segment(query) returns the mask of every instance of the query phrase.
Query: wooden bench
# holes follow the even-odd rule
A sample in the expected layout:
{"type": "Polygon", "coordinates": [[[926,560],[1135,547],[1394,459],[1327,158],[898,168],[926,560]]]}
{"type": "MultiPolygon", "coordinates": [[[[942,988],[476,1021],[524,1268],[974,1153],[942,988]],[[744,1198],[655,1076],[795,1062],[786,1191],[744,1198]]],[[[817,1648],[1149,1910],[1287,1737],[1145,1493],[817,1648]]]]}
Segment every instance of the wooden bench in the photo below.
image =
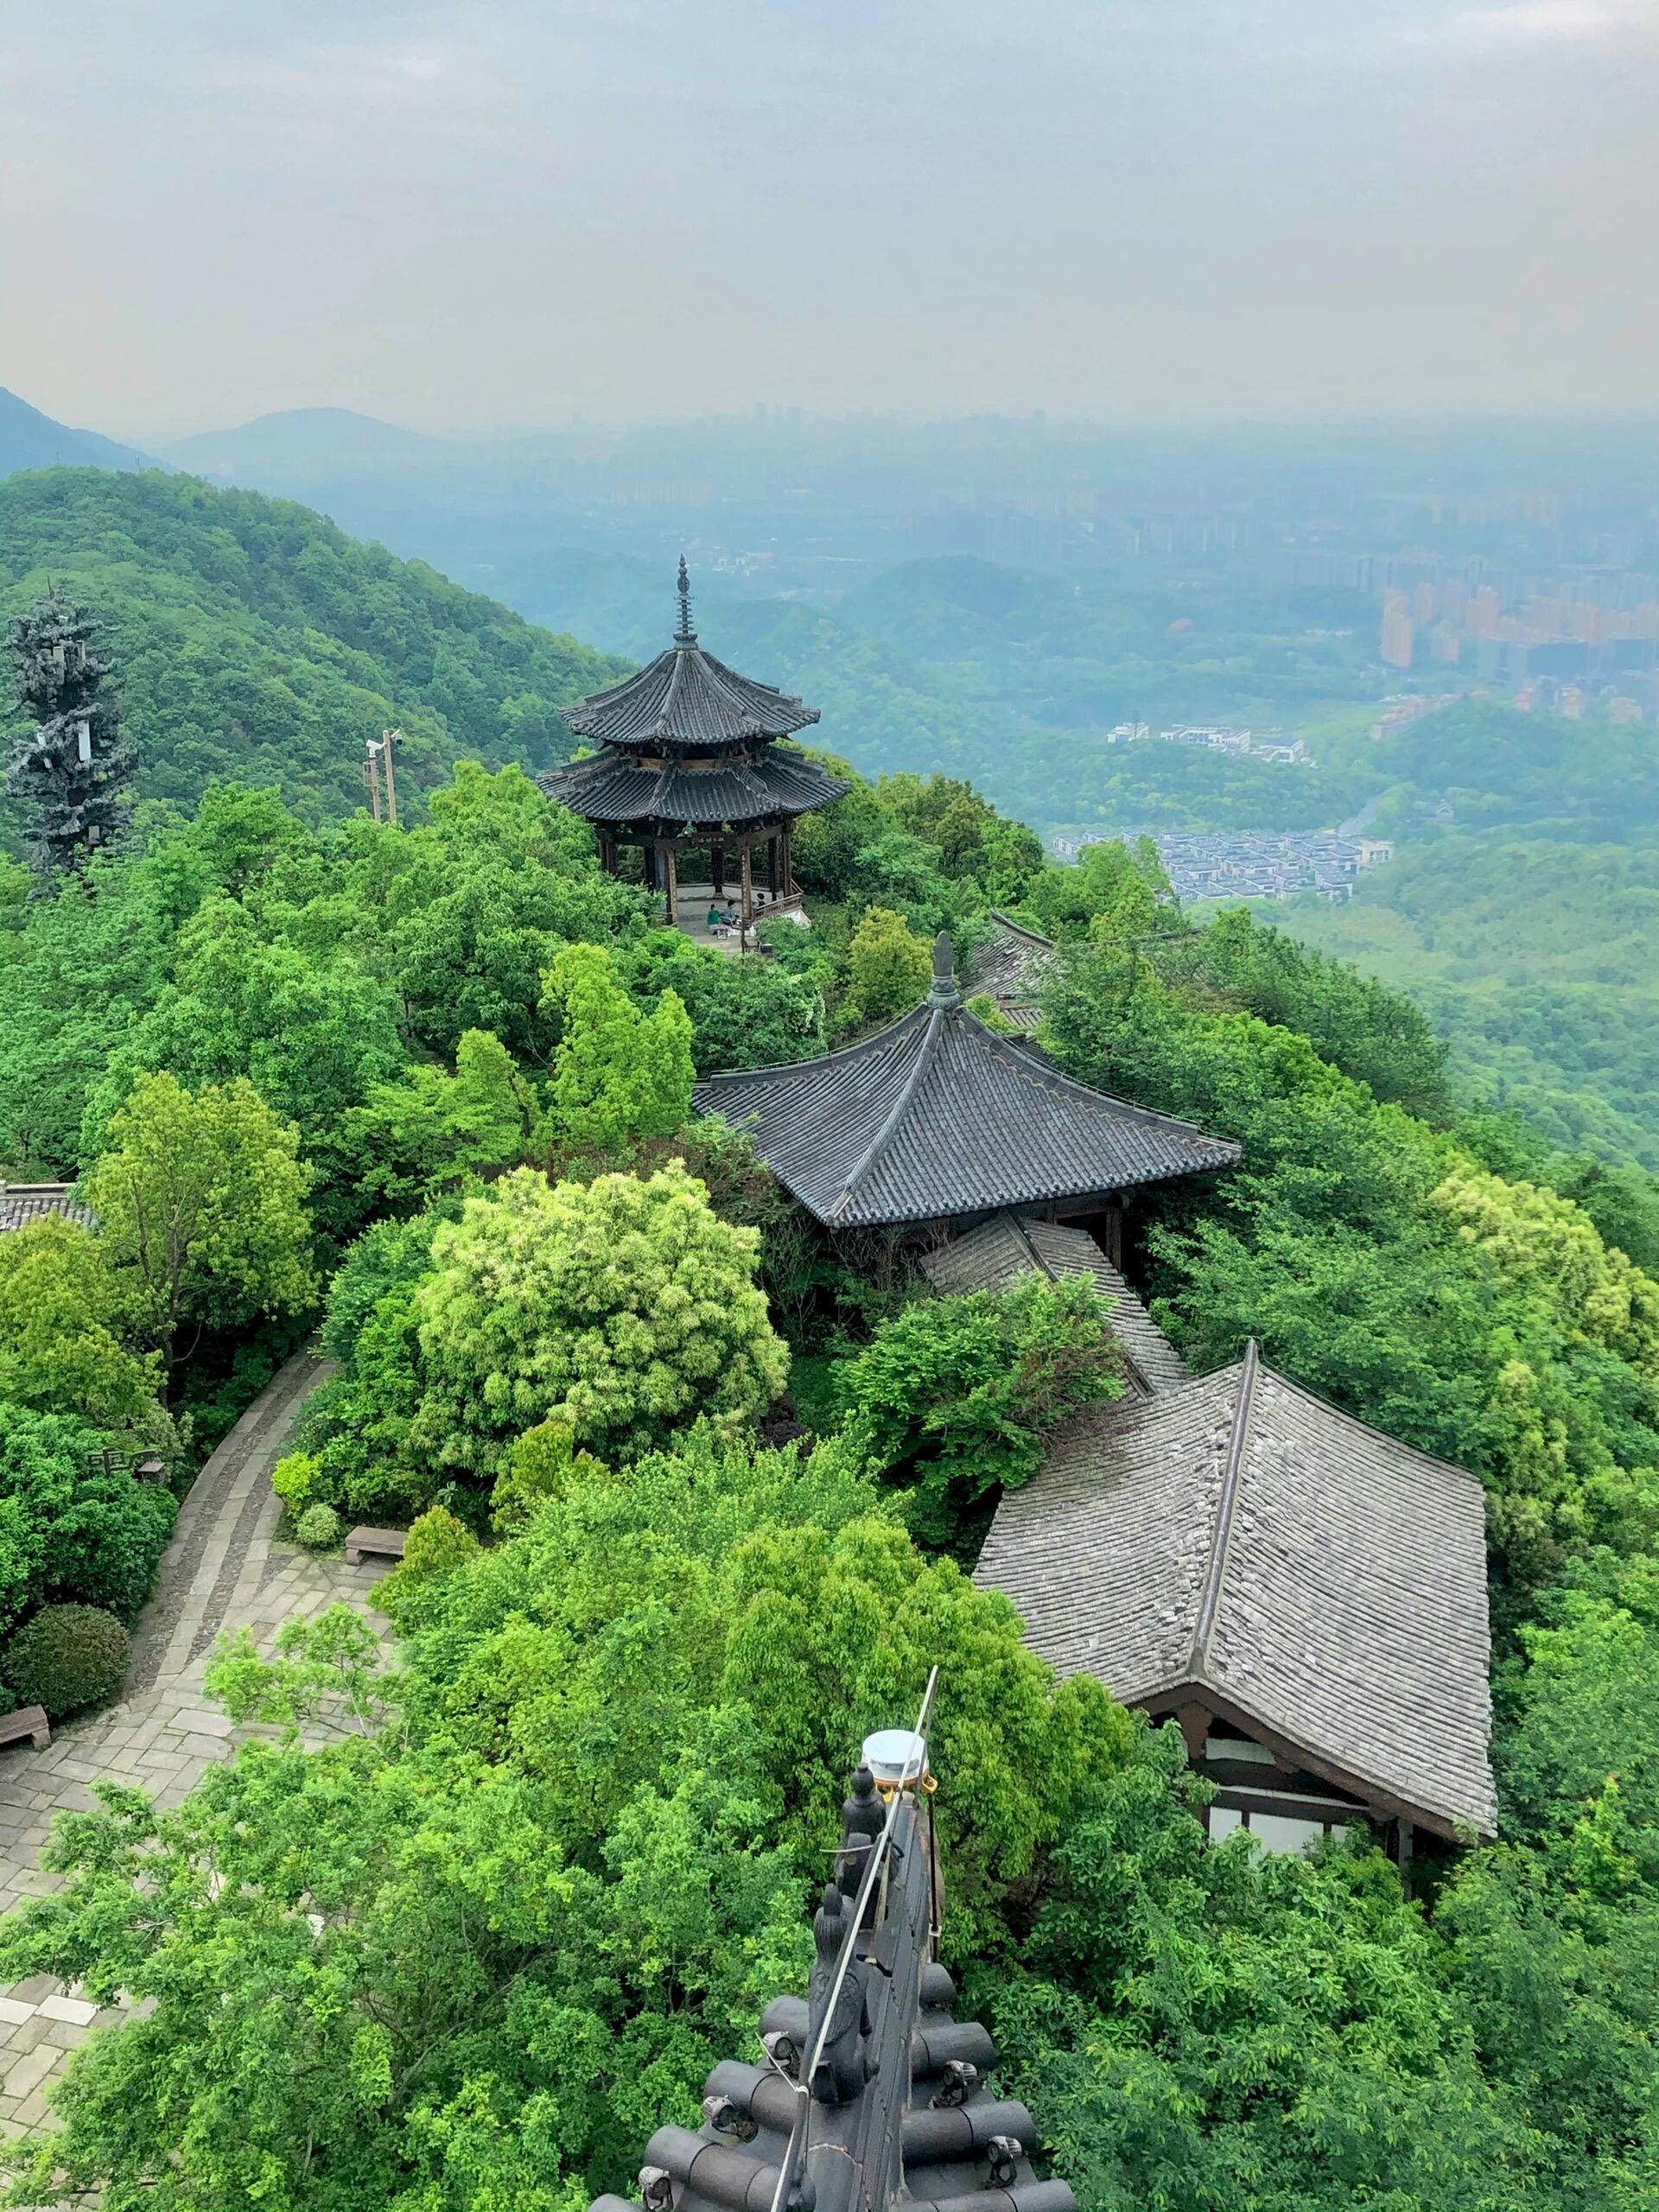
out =
{"type": "Polygon", "coordinates": [[[30,1705],[0,1717],[0,1745],[16,1743],[29,1737],[35,1748],[44,1749],[50,1744],[50,1730],[48,1713],[40,1705],[30,1705]]]}
{"type": "Polygon", "coordinates": [[[365,1526],[353,1529],[346,1537],[345,1554],[347,1564],[357,1565],[367,1555],[400,1560],[404,1556],[407,1531],[365,1526]]]}

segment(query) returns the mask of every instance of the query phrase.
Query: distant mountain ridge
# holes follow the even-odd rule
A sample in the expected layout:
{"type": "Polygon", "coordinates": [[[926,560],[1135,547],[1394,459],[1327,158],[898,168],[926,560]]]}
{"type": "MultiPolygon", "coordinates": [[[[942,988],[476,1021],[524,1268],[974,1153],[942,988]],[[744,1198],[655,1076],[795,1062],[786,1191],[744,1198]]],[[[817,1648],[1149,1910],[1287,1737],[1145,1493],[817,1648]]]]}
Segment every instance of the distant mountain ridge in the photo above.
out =
{"type": "Polygon", "coordinates": [[[274,411],[226,429],[198,433],[165,442],[162,450],[176,466],[213,480],[257,488],[273,484],[296,486],[392,470],[424,470],[442,464],[450,454],[449,442],[343,408],[320,407],[274,411]]]}
{"type": "Polygon", "coordinates": [[[0,387],[0,479],[21,471],[48,468],[60,465],[132,471],[160,465],[143,453],[111,440],[96,432],[75,429],[54,420],[6,388],[0,387]]]}

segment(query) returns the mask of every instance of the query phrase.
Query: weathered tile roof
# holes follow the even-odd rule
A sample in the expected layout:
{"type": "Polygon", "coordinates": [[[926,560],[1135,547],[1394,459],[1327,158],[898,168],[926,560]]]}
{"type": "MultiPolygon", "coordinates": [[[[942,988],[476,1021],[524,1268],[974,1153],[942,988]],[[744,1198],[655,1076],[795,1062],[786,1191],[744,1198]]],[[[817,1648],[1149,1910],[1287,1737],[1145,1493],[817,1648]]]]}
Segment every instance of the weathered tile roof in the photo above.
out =
{"type": "Polygon", "coordinates": [[[995,911],[990,917],[995,931],[974,949],[968,965],[969,991],[988,993],[999,999],[1024,1003],[1033,999],[1053,963],[1054,949],[1052,942],[995,911]]]}
{"type": "Polygon", "coordinates": [[[1183,1686],[1212,1693],[1305,1754],[1306,1766],[1440,1831],[1496,1829],[1496,1802],[1490,1766],[1489,1627],[1483,1491],[1474,1477],[1376,1432],[1310,1395],[1259,1362],[1253,1345],[1243,1362],[1171,1390],[1084,1412],[1063,1427],[1039,1476],[1002,1498],[974,1579],[1006,1592],[1023,1614],[1027,1643],[1063,1673],[1093,1672],[1126,1704],[1163,1703],[1183,1686]]]}
{"type": "Polygon", "coordinates": [[[1185,1363],[1123,1278],[1086,1230],[1065,1224],[1045,1222],[1004,1211],[922,1258],[921,1269],[938,1291],[1005,1290],[1028,1273],[1040,1272],[1054,1281],[1073,1274],[1090,1278],[1110,1306],[1109,1325],[1129,1363],[1131,1384],[1143,1395],[1178,1386],[1190,1376],[1185,1363]]]}
{"type": "Polygon", "coordinates": [[[543,789],[590,822],[658,822],[666,830],[795,817],[839,798],[849,786],[799,752],[766,750],[753,759],[731,760],[709,768],[692,768],[676,758],[658,766],[644,766],[605,753],[546,771],[537,779],[543,789]]]}
{"type": "Polygon", "coordinates": [[[1180,1121],[1135,1106],[1073,1080],[1023,1041],[995,1034],[964,1009],[951,978],[949,938],[937,946],[934,989],[917,1010],[861,1043],[806,1062],[707,1077],[694,1087],[694,1106],[747,1132],[780,1181],[826,1225],[846,1228],[939,1218],[1103,1192],[1233,1165],[1240,1148],[1180,1121]]]}
{"type": "Polygon", "coordinates": [[[602,743],[657,748],[717,749],[755,739],[783,736],[817,722],[820,712],[775,687],[742,677],[702,650],[690,621],[688,582],[683,559],[679,570],[680,620],[672,644],[655,659],[621,683],[561,710],[565,723],[579,737],[602,743]]]}
{"type": "Polygon", "coordinates": [[[73,1185],[67,1183],[0,1184],[0,1233],[18,1230],[32,1221],[57,1214],[91,1230],[97,1227],[96,1218],[87,1208],[72,1200],[73,1185]]]}

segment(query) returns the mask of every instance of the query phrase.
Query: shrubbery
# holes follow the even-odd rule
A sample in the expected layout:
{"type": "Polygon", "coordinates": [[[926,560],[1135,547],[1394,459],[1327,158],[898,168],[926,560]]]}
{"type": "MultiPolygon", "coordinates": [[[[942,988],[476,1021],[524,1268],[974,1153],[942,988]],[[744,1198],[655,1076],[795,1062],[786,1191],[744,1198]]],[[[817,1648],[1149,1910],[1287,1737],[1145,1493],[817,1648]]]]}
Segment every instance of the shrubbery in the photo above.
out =
{"type": "Polygon", "coordinates": [[[109,1611],[90,1605],[46,1605],[10,1640],[0,1655],[0,1674],[20,1705],[40,1704],[54,1720],[111,1697],[124,1681],[130,1656],[130,1639],[119,1621],[109,1611]]]}
{"type": "Polygon", "coordinates": [[[0,1630],[45,1599],[71,1596],[131,1619],[144,1603],[176,1518],[176,1502],[165,1488],[139,1484],[124,1469],[106,1470],[100,1456],[110,1438],[64,1415],[40,1414],[0,1402],[0,1630]]]}

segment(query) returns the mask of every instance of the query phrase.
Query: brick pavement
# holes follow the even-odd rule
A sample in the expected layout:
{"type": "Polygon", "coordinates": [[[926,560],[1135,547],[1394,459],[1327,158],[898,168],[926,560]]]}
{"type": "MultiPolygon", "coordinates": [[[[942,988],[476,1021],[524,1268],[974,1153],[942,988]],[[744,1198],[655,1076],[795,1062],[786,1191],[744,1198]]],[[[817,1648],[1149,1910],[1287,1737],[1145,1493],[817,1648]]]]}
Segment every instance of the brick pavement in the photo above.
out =
{"type": "MultiPolygon", "coordinates": [[[[120,1702],[94,1715],[54,1728],[50,1746],[0,1748],[0,1908],[60,1886],[60,1878],[40,1868],[37,1857],[58,1810],[92,1807],[92,1781],[109,1778],[146,1789],[162,1808],[178,1805],[209,1763],[224,1758],[256,1728],[235,1729],[204,1694],[201,1675],[219,1632],[248,1627],[266,1652],[283,1625],[343,1599],[359,1605],[383,1633],[387,1626],[370,1601],[389,1561],[348,1567],[339,1556],[319,1559],[276,1538],[281,1508],[268,1478],[303,1401],[330,1371],[327,1363],[302,1353],[284,1367],[207,1461],[187,1498],[149,1603],[135,1628],[133,1661],[120,1702]]],[[[17,2136],[48,2116],[47,2092],[67,2055],[94,2025],[119,2020],[48,1977],[37,1976],[0,1992],[0,2135],[17,2136]]]]}

